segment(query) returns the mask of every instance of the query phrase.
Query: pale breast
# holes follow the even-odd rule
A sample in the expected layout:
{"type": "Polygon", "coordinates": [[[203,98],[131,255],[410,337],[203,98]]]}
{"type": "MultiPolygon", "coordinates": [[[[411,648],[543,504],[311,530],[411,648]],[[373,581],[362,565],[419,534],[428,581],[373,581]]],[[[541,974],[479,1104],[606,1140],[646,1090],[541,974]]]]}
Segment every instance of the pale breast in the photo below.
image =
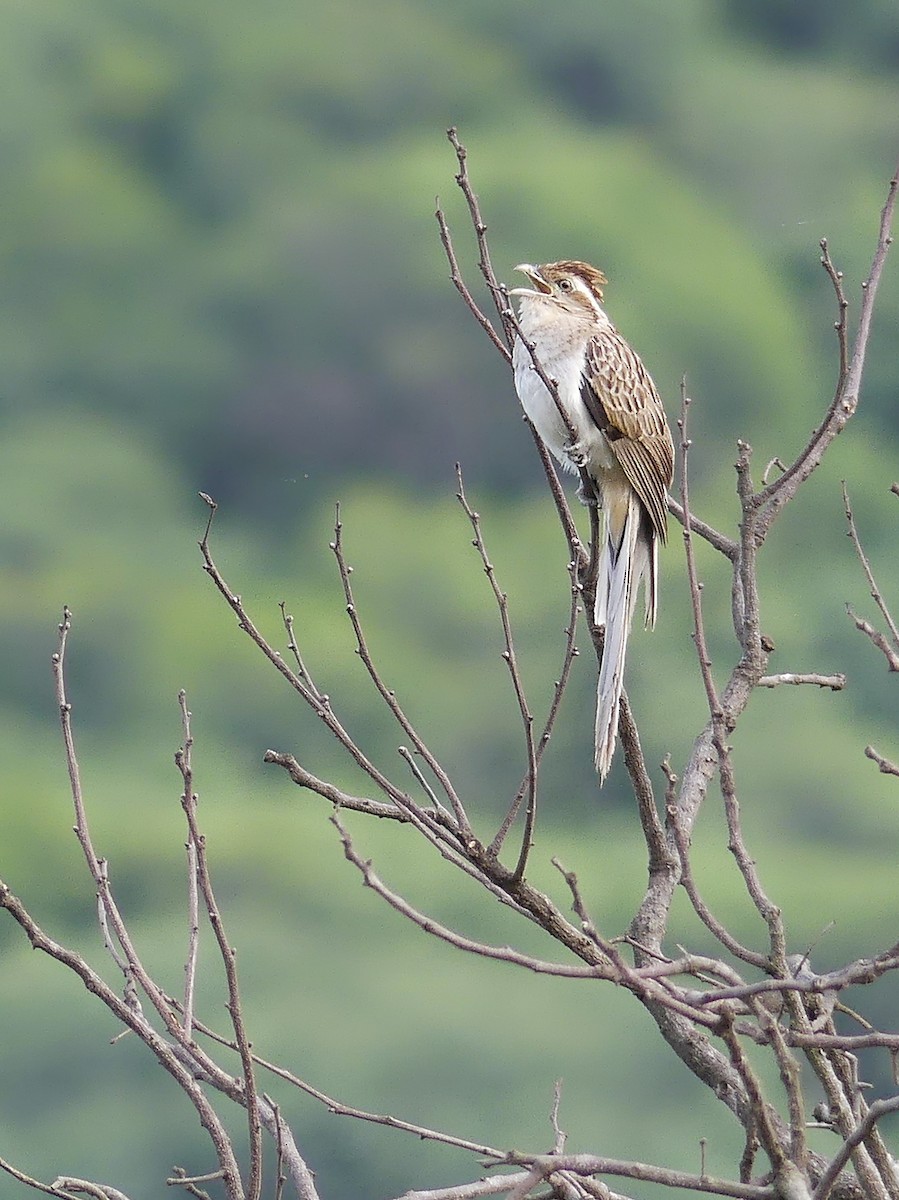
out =
{"type": "MultiPolygon", "coordinates": [[[[575,439],[595,470],[607,470],[615,464],[605,438],[588,412],[581,397],[587,341],[591,331],[580,319],[560,320],[556,313],[551,320],[543,320],[542,305],[522,305],[521,327],[524,334],[534,345],[538,359],[547,376],[556,381],[559,398],[574,430],[575,439]]],[[[572,439],[555,402],[535,369],[530,350],[517,338],[512,352],[516,387],[523,409],[548,447],[566,469],[575,471],[565,450],[572,439]]]]}

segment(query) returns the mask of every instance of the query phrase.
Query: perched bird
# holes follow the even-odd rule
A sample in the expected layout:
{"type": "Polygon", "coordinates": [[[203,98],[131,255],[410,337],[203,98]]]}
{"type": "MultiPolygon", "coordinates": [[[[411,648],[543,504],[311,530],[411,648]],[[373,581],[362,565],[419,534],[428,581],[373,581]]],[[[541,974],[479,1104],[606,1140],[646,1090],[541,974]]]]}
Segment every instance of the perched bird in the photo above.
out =
{"type": "Polygon", "coordinates": [[[543,265],[519,264],[530,285],[511,290],[519,301],[519,326],[524,339],[517,337],[513,352],[514,381],[524,411],[549,449],[568,470],[584,469],[594,485],[603,516],[604,534],[599,558],[594,621],[605,628],[604,649],[599,675],[595,732],[595,765],[602,782],[608,773],[614,751],[628,637],[640,582],[644,584],[646,625],[655,624],[658,602],[658,543],[667,539],[666,491],[673,478],[673,441],[657,389],[638,356],[621,336],[602,307],[604,274],[586,263],[567,260],[543,265]],[[574,432],[573,440],[554,399],[534,366],[534,355],[546,376],[556,382],[559,402],[574,432]]]}

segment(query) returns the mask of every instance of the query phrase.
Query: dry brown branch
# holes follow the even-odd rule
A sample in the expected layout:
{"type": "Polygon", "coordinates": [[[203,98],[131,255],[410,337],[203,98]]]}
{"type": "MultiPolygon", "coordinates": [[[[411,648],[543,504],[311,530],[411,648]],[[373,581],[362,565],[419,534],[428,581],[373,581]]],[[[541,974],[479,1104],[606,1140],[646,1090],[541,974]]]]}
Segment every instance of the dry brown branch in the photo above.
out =
{"type": "Polygon", "coordinates": [[[498,351],[503,355],[507,362],[511,364],[511,351],[496,331],[491,321],[481,310],[465,283],[458,264],[447,219],[437,198],[435,215],[439,227],[441,239],[450,268],[451,281],[470,311],[489,337],[498,351]]]}
{"type": "Polygon", "coordinates": [[[606,1175],[655,1183],[674,1189],[691,1189],[698,1192],[744,1200],[783,1200],[773,1185],[757,1186],[712,1177],[692,1174],[640,1162],[630,1162],[588,1154],[536,1155],[509,1152],[500,1160],[504,1164],[540,1168],[548,1175],[562,1170],[580,1176],[606,1175]]]}
{"type": "Polygon", "coordinates": [[[729,952],[739,959],[761,970],[767,969],[768,963],[767,956],[752,950],[740,943],[720,921],[713,914],[701,896],[693,874],[689,854],[689,846],[678,824],[676,806],[673,806],[671,827],[678,850],[680,870],[680,883],[684,888],[697,915],[706,927],[729,952]]]}
{"type": "Polygon", "coordinates": [[[881,773],[899,776],[899,765],[886,758],[882,755],[871,745],[867,745],[864,752],[866,756],[877,764],[881,773]]]}
{"type": "MultiPolygon", "coordinates": [[[[505,338],[504,342],[477,303],[462,277],[445,214],[438,204],[436,216],[440,230],[441,240],[450,266],[451,278],[471,314],[486,333],[507,364],[511,363],[511,347],[516,331],[517,321],[508,303],[508,295],[497,280],[491,264],[486,242],[486,225],[480,213],[480,206],[468,173],[467,151],[460,141],[456,128],[449,128],[447,136],[455,151],[459,168],[456,182],[465,199],[475,236],[479,254],[479,267],[489,290],[501,322],[505,338]]],[[[583,567],[587,564],[588,556],[582,545],[550,455],[530,422],[526,422],[534,439],[572,557],[583,567]]],[[[555,385],[544,373],[542,367],[535,360],[535,366],[561,411],[555,385]]]]}
{"type": "MultiPolygon", "coordinates": [[[[564,629],[566,640],[561,669],[553,687],[553,692],[549,710],[535,748],[535,764],[538,768],[550,739],[559,711],[563,695],[569,679],[573,662],[578,653],[576,642],[577,617],[581,609],[580,601],[581,591],[577,576],[577,563],[573,559],[568,565],[571,588],[571,602],[568,625],[564,629]]],[[[504,819],[487,851],[494,856],[498,855],[523,801],[530,788],[530,772],[526,771],[504,819]]]]}
{"type": "Polygon", "coordinates": [[[862,298],[859,319],[850,355],[845,347],[845,329],[846,312],[841,280],[835,280],[826,242],[823,247],[822,262],[835,283],[840,311],[837,326],[840,343],[840,364],[834,397],[822,421],[801,453],[780,477],[761,492],[757,498],[759,512],[758,533],[763,539],[778,514],[822,460],[829,446],[855,413],[858,404],[877,292],[892,240],[891,228],[899,179],[899,163],[891,179],[881,216],[877,245],[868,276],[862,284],[862,298]]]}
{"type": "MultiPolygon", "coordinates": [[[[699,536],[720,553],[733,562],[738,554],[738,545],[734,540],[721,533],[706,522],[700,519],[695,513],[691,513],[691,531],[699,536]]],[[[667,510],[676,518],[680,524],[684,525],[685,515],[682,505],[670,495],[667,499],[667,510]]]]}
{"type": "Polygon", "coordinates": [[[692,518],[689,502],[688,468],[690,440],[687,435],[687,419],[690,402],[686,389],[686,377],[681,380],[681,409],[677,425],[680,435],[681,491],[681,506],[683,514],[683,538],[694,625],[693,635],[701,674],[706,693],[709,711],[714,721],[721,721],[721,706],[712,674],[712,666],[705,633],[702,610],[701,595],[703,585],[698,579],[692,537],[692,518]]]}
{"type": "Polygon", "coordinates": [[[453,810],[461,835],[467,839],[472,835],[467,815],[446,772],[416,730],[400,705],[395,692],[384,683],[370,653],[359,616],[350,580],[351,569],[344,554],[342,538],[343,528],[338,504],[335,518],[334,537],[331,547],[336,559],[346,602],[346,610],[352,626],[357,645],[357,652],[371,680],[385,704],[405,734],[412,742],[417,752],[426,763],[439,782],[453,810]]]}
{"type": "Polygon", "coordinates": [[[478,1200],[482,1197],[489,1196],[509,1195],[510,1191],[533,1177],[533,1172],[511,1172],[452,1187],[408,1191],[396,1200],[478,1200]]]}
{"type": "MultiPolygon", "coordinates": [[[[631,926],[631,937],[638,959],[658,952],[665,932],[674,888],[681,880],[694,821],[714,773],[719,774],[731,845],[749,894],[768,927],[769,953],[761,956],[735,942],[719,924],[723,945],[774,975],[773,986],[786,978],[786,939],[779,911],[765,893],[755,864],[743,841],[736,784],[728,741],[755,687],[805,683],[837,690],[845,683],[841,676],[801,673],[764,674],[768,641],[762,636],[756,576],[756,556],[776,515],[813,470],[836,435],[854,411],[870,326],[873,294],[883,268],[896,185],[893,180],[883,215],[851,364],[846,355],[845,305],[841,305],[838,327],[841,355],[835,399],[805,451],[770,485],[767,480],[773,462],[766,471],[761,492],[755,493],[750,469],[751,449],[744,441],[738,445],[737,490],[741,509],[740,538],[735,542],[709,527],[694,523],[686,494],[679,505],[668,505],[686,526],[688,565],[699,656],[710,707],[710,721],[697,740],[677,794],[669,799],[663,843],[655,807],[641,804],[640,810],[651,858],[649,887],[631,926]],[[703,634],[699,584],[689,542],[694,529],[734,564],[733,595],[734,624],[743,655],[720,692],[712,680],[703,634]]],[[[695,1074],[708,1083],[743,1120],[755,1121],[756,1103],[728,1073],[725,1059],[695,1029],[676,1017],[671,1008],[646,999],[664,1035],[695,1074]]],[[[786,1135],[795,1149],[801,1139],[795,1066],[787,1051],[787,1042],[769,1028],[767,1038],[774,1043],[791,1108],[792,1132],[777,1130],[775,1140],[786,1135]]],[[[713,931],[717,926],[688,875],[694,906],[713,931]]],[[[637,739],[636,771],[631,769],[632,780],[638,785],[642,760],[637,739]]],[[[834,271],[831,275],[839,301],[843,289],[834,271]]],[[[829,254],[823,246],[825,267],[832,272],[829,254]]],[[[689,442],[682,430],[684,450],[689,442]]]]}
{"type": "Polygon", "coordinates": [[[891,672],[899,672],[899,655],[880,632],[867,621],[856,614],[851,606],[847,604],[846,609],[848,615],[858,631],[864,634],[884,656],[891,672]]]}
{"type": "MultiPolygon", "coordinates": [[[[235,951],[227,937],[221,912],[213,888],[206,851],[206,841],[199,828],[197,817],[198,796],[193,788],[191,717],[187,704],[185,691],[181,689],[179,699],[184,740],[181,748],[174,757],[184,785],[181,802],[188,826],[189,844],[193,845],[197,880],[225,971],[228,995],[226,1007],[231,1020],[243,1072],[243,1105],[247,1113],[250,1154],[250,1172],[246,1190],[247,1200],[259,1200],[262,1188],[262,1135],[252,1058],[241,1006],[235,951]]],[[[186,1018],[184,1032],[187,1039],[192,1039],[189,1024],[186,1018]]],[[[189,1016],[185,1005],[185,1018],[189,1016]]]]}
{"type": "Polygon", "coordinates": [[[237,618],[239,629],[246,634],[275,669],[289,684],[305,703],[325,725],[351,759],[368,775],[372,782],[392,800],[410,799],[385,776],[365,755],[341,723],[332,709],[330,697],[312,684],[307,672],[301,667],[302,674],[292,670],[280,654],[263,636],[248,614],[241,597],[230,589],[211,556],[210,537],[217,506],[216,502],[204,492],[199,494],[210,510],[205,530],[199,544],[203,562],[203,568],[237,618]]]}
{"type": "Polygon", "coordinates": [[[79,955],[49,938],[31,916],[23,904],[4,883],[0,880],[0,908],[5,909],[22,929],[33,948],[51,957],[79,977],[87,990],[98,997],[111,1013],[135,1033],[153,1053],[161,1065],[176,1081],[191,1101],[216,1150],[229,1200],[243,1200],[244,1194],[237,1162],[227,1132],[206,1097],[193,1071],[184,1066],[175,1048],[133,1011],[79,955]]]}
{"type": "MultiPolygon", "coordinates": [[[[535,837],[538,771],[572,667],[578,611],[584,609],[596,653],[602,655],[602,635],[590,622],[599,516],[590,508],[591,557],[586,554],[546,448],[536,440],[569,549],[570,608],[562,665],[542,732],[536,736],[513,639],[509,610],[458,468],[458,493],[497,611],[525,752],[524,777],[491,845],[478,840],[448,770],[434,757],[375,663],[354,594],[339,507],[332,546],[357,654],[378,699],[409,742],[399,748],[414,796],[387,776],[340,721],[330,698],[311,677],[294,619],[281,604],[286,656],[265,637],[215,564],[209,544],[216,503],[204,495],[210,512],[200,547],[204,569],[254,645],[362,773],[373,796],[356,795],[314,774],[289,753],[266,752],[297,785],[329,802],[345,858],[374,893],[415,928],[459,950],[529,972],[581,980],[590,988],[623,988],[650,1014],[669,1048],[736,1118],[744,1134],[738,1181],[707,1175],[704,1139],[700,1139],[700,1174],[596,1155],[566,1153],[556,1086],[551,1114],[553,1152],[527,1155],[343,1104],[254,1051],[242,1013],[236,956],[224,930],[197,810],[190,714],[181,692],[183,744],[176,756],[188,833],[187,950],[183,1002],[169,997],[149,974],[115,899],[109,865],[94,849],[84,800],[65,679],[65,656],[72,615],[65,609],[53,670],[78,840],[98,898],[98,921],[109,960],[123,982],[123,998],[81,957],[48,937],[9,888],[0,882],[0,902],[34,947],[69,969],[150,1051],[187,1095],[212,1143],[217,1169],[200,1176],[176,1170],[168,1183],[203,1198],[202,1183],[219,1182],[229,1200],[260,1200],[264,1136],[270,1136],[277,1163],[274,1200],[289,1187],[298,1200],[319,1200],[314,1178],[277,1103],[257,1086],[258,1071],[266,1071],[339,1114],[461,1149],[509,1172],[453,1186],[407,1192],[404,1200],[468,1200],[503,1193],[512,1200],[628,1200],[609,1189],[606,1176],[740,1200],[899,1200],[899,1175],[879,1130],[882,1117],[899,1110],[899,1096],[867,1101],[856,1052],[867,1047],[899,1056],[899,1033],[883,1032],[838,1002],[847,988],[865,986],[899,968],[899,944],[817,975],[806,953],[792,954],[782,913],[766,890],[744,833],[731,741],[751,697],[760,689],[805,685],[840,691],[844,676],[817,672],[766,674],[770,641],[763,635],[757,564],[771,525],[813,471],[857,407],[877,287],[888,249],[897,182],[892,179],[851,351],[843,280],[822,241],[822,263],[837,296],[839,364],[834,395],[809,443],[789,466],[773,457],[755,490],[750,444],[739,441],[735,466],[740,525],[733,539],[698,518],[691,509],[686,385],[681,388],[681,498],[668,506],[681,523],[697,660],[709,714],[679,773],[664,762],[665,806],[660,814],[631,705],[622,697],[619,732],[646,849],[646,887],[626,931],[609,934],[593,917],[577,876],[552,859],[561,876],[545,895],[525,875],[535,837]],[[418,849],[429,847],[482,888],[484,902],[497,901],[543,931],[555,948],[546,958],[465,935],[421,911],[384,882],[348,832],[341,809],[394,822],[418,849]],[[740,885],[764,923],[749,945],[735,937],[704,901],[689,857],[695,823],[716,779],[740,885]],[[713,672],[694,538],[701,537],[730,563],[732,611],[738,649],[729,665],[719,649],[713,672]],[[213,1032],[195,1013],[201,899],[224,967],[231,1031],[227,1038],[213,1032]],[[806,1060],[826,1098],[814,1115],[841,1140],[836,1154],[826,1159],[808,1147],[801,1060],[806,1060]],[[699,955],[678,943],[671,910],[678,885],[721,949],[699,955]],[[245,1109],[249,1166],[245,1188],[228,1125],[214,1105],[225,1100],[245,1109]],[[518,863],[511,869],[498,856],[523,804],[526,815],[518,863]],[[239,1075],[227,1073],[196,1039],[199,1035],[238,1054],[239,1075]],[[864,1032],[843,1035],[833,1020],[840,1013],[857,1019],[864,1032]],[[566,888],[574,919],[553,896],[566,888]]],[[[508,344],[520,332],[506,290],[494,275],[481,207],[469,176],[466,150],[454,129],[449,132],[483,277],[497,315],[484,315],[462,274],[445,216],[438,207],[440,234],[456,291],[508,364],[508,344]]],[[[864,554],[844,489],[849,533],[889,636],[849,612],[856,624],[899,670],[899,635],[864,554]]],[[[39,1192],[68,1199],[124,1200],[113,1188],[67,1177],[44,1185],[0,1160],[0,1169],[39,1192]]],[[[899,768],[870,747],[865,751],[885,773],[899,775],[899,768]]],[[[534,364],[552,395],[555,389],[531,350],[534,364]]]]}
{"type": "MultiPolygon", "coordinates": [[[[844,385],[848,371],[849,362],[848,329],[847,317],[849,303],[845,295],[843,284],[843,272],[836,269],[831,259],[827,239],[822,237],[819,244],[822,252],[820,260],[833,285],[838,308],[838,316],[833,326],[837,334],[839,349],[839,359],[836,390],[836,395],[844,385]]],[[[781,463],[781,471],[788,469],[781,463]]]]}
{"type": "Polygon", "coordinates": [[[297,785],[311,791],[334,804],[349,810],[362,812],[375,817],[406,823],[407,818],[402,811],[392,804],[351,795],[327,781],[320,779],[301,765],[292,755],[269,749],[264,753],[263,761],[281,766],[297,785]]]}
{"type": "MultiPolygon", "coordinates": [[[[526,800],[524,828],[521,847],[515,873],[517,880],[523,877],[532,843],[537,804],[537,783],[538,761],[534,738],[534,719],[530,711],[516,657],[508,608],[508,598],[497,582],[494,566],[489,558],[481,529],[480,516],[470,507],[465,493],[461,465],[456,463],[456,472],[458,489],[457,497],[471,525],[474,534],[473,543],[488,579],[501,621],[504,645],[502,656],[509,670],[524,734],[526,764],[524,792],[515,797],[503,826],[507,827],[514,818],[520,803],[519,795],[526,800]]],[[[493,845],[499,850],[502,843],[494,839],[493,845]]]]}
{"type": "MultiPolygon", "coordinates": [[[[55,958],[71,970],[121,1019],[124,1010],[132,1019],[123,1021],[144,1041],[189,1097],[215,1146],[229,1199],[243,1200],[244,1194],[236,1159],[225,1129],[190,1073],[186,1072],[174,1048],[166,1043],[148,1023],[134,1003],[125,1006],[80,956],[56,944],[44,934],[21,903],[0,885],[0,905],[6,908],[23,929],[34,947],[55,958]]],[[[170,1036],[183,1052],[190,1054],[192,1047],[164,996],[142,964],[110,889],[106,866],[96,853],[90,836],[71,721],[71,707],[66,694],[65,657],[72,616],[66,607],[59,628],[58,650],[52,657],[57,699],[62,724],[64,747],[75,814],[75,831],[106,916],[126,959],[128,981],[144,992],[163,1021],[170,1036]]],[[[197,1051],[196,1068],[216,1078],[223,1090],[237,1093],[238,1084],[197,1051]]]]}
{"type": "Polygon", "coordinates": [[[866,620],[858,616],[847,603],[846,607],[847,613],[858,631],[864,634],[884,656],[887,661],[888,669],[892,672],[899,671],[899,655],[888,642],[885,637],[866,620]]]}
{"type": "Polygon", "coordinates": [[[848,526],[848,535],[852,542],[869,587],[870,593],[886,624],[890,637],[890,642],[869,624],[858,617],[847,604],[847,611],[857,629],[865,634],[884,655],[891,671],[899,671],[899,631],[874,576],[870,563],[863,549],[850,503],[846,484],[843,480],[842,487],[843,503],[848,526]]]}
{"type": "Polygon", "coordinates": [[[76,1200],[75,1194],[56,1185],[45,1184],[17,1168],[0,1157],[0,1169],[18,1181],[38,1192],[65,1200],[76,1200]]]}
{"type": "Polygon", "coordinates": [[[888,1100],[877,1101],[872,1104],[864,1118],[844,1141],[840,1149],[820,1179],[811,1200],[827,1200],[840,1173],[848,1161],[854,1149],[862,1143],[882,1116],[899,1111],[899,1097],[894,1097],[888,1100]]]}
{"type": "Polygon", "coordinates": [[[773,688],[783,685],[799,686],[804,685],[809,685],[834,691],[842,690],[846,684],[846,676],[842,672],[828,675],[816,673],[781,673],[774,675],[763,675],[757,682],[757,687],[773,688]]]}

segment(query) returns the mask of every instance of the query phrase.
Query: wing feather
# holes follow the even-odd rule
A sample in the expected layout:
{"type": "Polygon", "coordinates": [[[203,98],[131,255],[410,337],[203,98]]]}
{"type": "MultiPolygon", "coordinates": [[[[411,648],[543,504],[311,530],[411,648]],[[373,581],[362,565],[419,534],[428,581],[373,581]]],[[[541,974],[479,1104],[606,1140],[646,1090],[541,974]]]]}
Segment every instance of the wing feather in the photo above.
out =
{"type": "Polygon", "coordinates": [[[664,543],[667,531],[666,491],[673,478],[673,444],[662,404],[653,380],[639,358],[617,331],[611,326],[594,336],[587,349],[581,389],[581,396],[590,415],[604,434],[627,479],[642,502],[657,535],[664,543]]]}

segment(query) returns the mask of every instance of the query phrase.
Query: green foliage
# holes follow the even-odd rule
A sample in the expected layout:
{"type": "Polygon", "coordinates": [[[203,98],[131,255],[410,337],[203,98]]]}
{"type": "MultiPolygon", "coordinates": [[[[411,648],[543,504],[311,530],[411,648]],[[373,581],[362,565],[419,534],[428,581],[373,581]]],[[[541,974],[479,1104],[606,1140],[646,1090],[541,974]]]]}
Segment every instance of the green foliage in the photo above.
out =
{"type": "MultiPolygon", "coordinates": [[[[545,1144],[552,1080],[565,1076],[563,1119],[575,1145],[644,1158],[649,1127],[658,1159],[695,1168],[693,1110],[703,1112],[712,1169],[729,1171],[733,1133],[710,1098],[660,1055],[621,998],[513,973],[431,943],[376,904],[344,862],[326,814],[260,760],[268,745],[293,752],[352,791],[364,786],[315,721],[253,651],[201,573],[195,543],[207,518],[199,487],[223,502],[212,540],[217,559],[270,638],[285,645],[277,602],[286,600],[313,674],[381,767],[402,778],[399,732],[382,711],[357,659],[329,546],[338,498],[357,601],[377,663],[487,831],[525,767],[496,613],[454,491],[458,460],[509,604],[526,686],[539,721],[561,662],[568,611],[566,553],[507,374],[451,291],[432,213],[439,191],[472,287],[479,282],[444,127],[460,124],[503,279],[518,260],[578,255],[606,268],[610,311],[652,369],[674,417],[684,371],[691,395],[695,506],[716,525],[733,532],[732,442],[740,435],[756,445],[756,470],[799,449],[832,391],[834,302],[817,262],[817,238],[827,235],[855,307],[894,150],[895,16],[890,5],[674,3],[413,2],[189,6],[172,0],[7,5],[0,63],[9,98],[0,111],[4,219],[0,232],[0,612],[0,750],[4,812],[1,873],[49,928],[101,962],[92,895],[74,843],[49,665],[63,602],[74,610],[69,683],[94,834],[145,956],[177,991],[184,937],[176,691],[186,687],[193,711],[202,817],[259,1048],[343,1099],[504,1144],[545,1144]],[[627,1095],[597,1086],[597,1073],[633,1084],[627,1095]]],[[[890,894],[891,783],[861,757],[863,743],[894,744],[895,686],[843,614],[847,599],[870,615],[864,583],[843,532],[838,480],[848,478],[859,524],[885,591],[895,597],[895,364],[882,347],[899,314],[896,272],[885,279],[861,413],[766,548],[762,623],[778,647],[771,670],[846,670],[851,686],[841,695],[786,689],[758,695],[735,739],[750,844],[802,950],[836,916],[815,961],[875,949],[887,934],[869,896],[890,894]]],[[[200,1172],[210,1166],[198,1130],[133,1038],[103,1050],[114,1029],[72,981],[25,950],[10,923],[2,924],[0,1154],[47,1178],[64,1169],[153,1195],[173,1159],[200,1172]]],[[[644,858],[619,773],[598,798],[588,752],[594,671],[579,659],[546,760],[534,871],[558,895],[551,854],[578,871],[600,925],[617,932],[642,891],[644,858]]],[[[678,536],[665,553],[661,628],[634,636],[628,683],[650,762],[681,761],[704,715],[678,536]]],[[[319,1106],[287,1094],[326,1195],[377,1196],[470,1173],[469,1159],[330,1118],[319,1106]]],[[[498,943],[526,936],[396,830],[355,824],[356,837],[390,881],[447,923],[498,943]]],[[[748,938],[759,935],[735,876],[720,869],[724,830],[712,804],[697,835],[697,874],[712,906],[748,938]]],[[[715,670],[734,656],[726,575],[699,549],[715,670]]],[[[204,947],[204,1014],[224,1024],[211,947],[204,947]]]]}

